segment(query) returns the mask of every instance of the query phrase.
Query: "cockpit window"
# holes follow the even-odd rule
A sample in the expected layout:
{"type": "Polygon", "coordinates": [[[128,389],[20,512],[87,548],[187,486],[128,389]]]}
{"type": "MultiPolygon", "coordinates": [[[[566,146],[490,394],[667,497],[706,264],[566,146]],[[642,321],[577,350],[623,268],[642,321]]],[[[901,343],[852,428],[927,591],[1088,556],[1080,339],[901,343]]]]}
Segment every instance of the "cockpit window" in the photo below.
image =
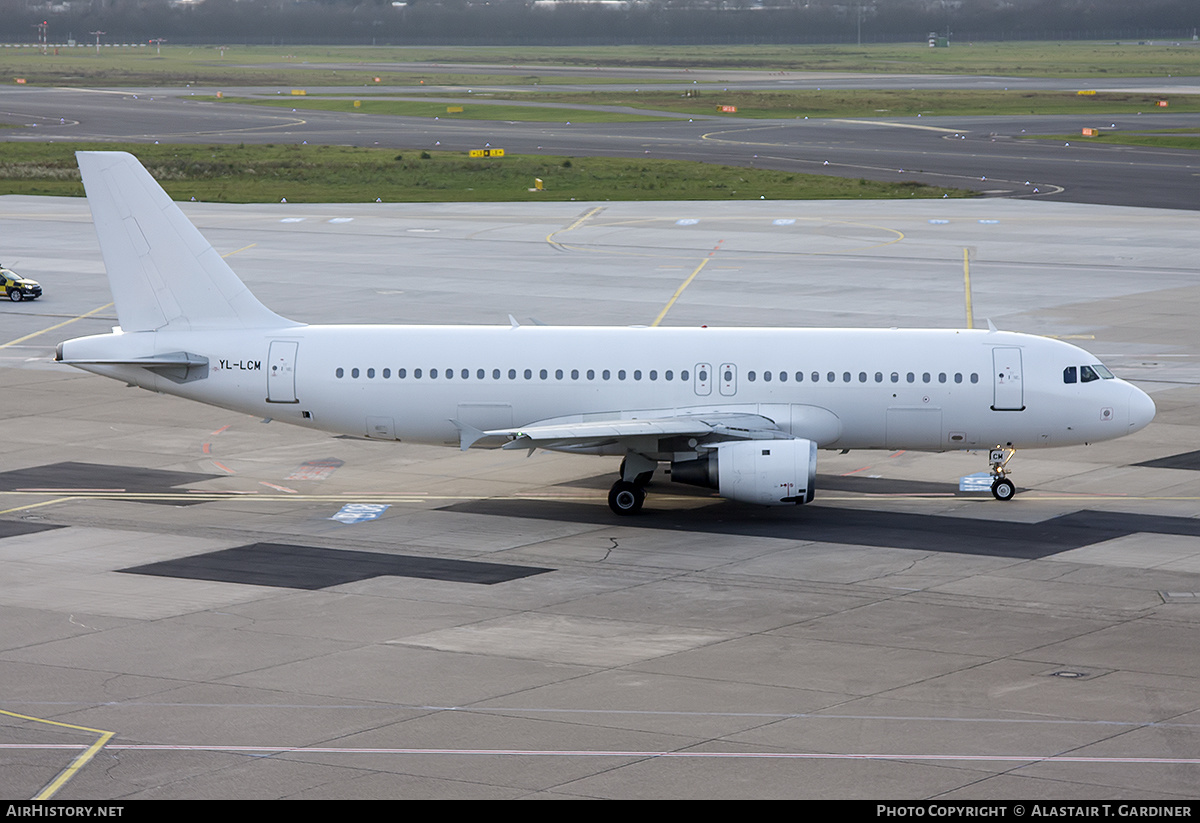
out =
{"type": "Polygon", "coordinates": [[[1077,368],[1074,366],[1070,366],[1063,369],[1063,382],[1067,384],[1073,384],[1077,382],[1077,368]]]}
{"type": "Polygon", "coordinates": [[[1090,366],[1085,365],[1080,367],[1080,372],[1081,382],[1086,383],[1095,381],[1101,379],[1094,369],[1090,366]]]}
{"type": "Polygon", "coordinates": [[[1096,364],[1092,367],[1099,376],[1104,379],[1115,379],[1115,376],[1104,366],[1100,364],[1096,364]]]}

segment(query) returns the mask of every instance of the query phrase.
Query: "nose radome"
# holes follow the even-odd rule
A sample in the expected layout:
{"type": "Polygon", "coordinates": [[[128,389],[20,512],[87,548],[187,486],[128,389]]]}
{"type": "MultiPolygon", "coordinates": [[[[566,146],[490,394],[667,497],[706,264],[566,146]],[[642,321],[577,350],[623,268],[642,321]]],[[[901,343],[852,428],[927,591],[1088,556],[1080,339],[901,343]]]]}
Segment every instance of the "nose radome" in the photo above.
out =
{"type": "Polygon", "coordinates": [[[1153,419],[1156,413],[1156,407],[1152,399],[1144,392],[1136,388],[1131,389],[1129,404],[1129,429],[1131,433],[1146,427],[1153,419]]]}

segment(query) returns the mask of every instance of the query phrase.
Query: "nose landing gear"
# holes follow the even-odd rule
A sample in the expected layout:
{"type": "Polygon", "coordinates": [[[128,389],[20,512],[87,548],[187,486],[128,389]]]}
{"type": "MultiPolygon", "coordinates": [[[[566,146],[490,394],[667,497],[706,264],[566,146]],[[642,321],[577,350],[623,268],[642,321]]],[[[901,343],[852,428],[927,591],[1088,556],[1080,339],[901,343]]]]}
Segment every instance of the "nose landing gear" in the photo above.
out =
{"type": "Polygon", "coordinates": [[[1015,449],[1002,447],[997,447],[990,450],[989,455],[989,472],[993,478],[991,489],[993,495],[997,500],[1004,501],[1010,500],[1015,496],[1016,490],[1015,484],[1009,479],[1007,465],[1015,453],[1015,449]]]}

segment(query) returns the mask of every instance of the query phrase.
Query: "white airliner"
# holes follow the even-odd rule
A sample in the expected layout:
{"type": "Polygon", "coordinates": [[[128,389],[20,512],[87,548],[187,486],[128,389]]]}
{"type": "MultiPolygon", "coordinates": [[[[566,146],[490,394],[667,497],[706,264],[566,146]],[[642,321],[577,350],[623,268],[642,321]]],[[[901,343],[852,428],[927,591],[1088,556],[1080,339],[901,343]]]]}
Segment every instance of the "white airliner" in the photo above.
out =
{"type": "Polygon", "coordinates": [[[646,484],[661,461],[670,463],[671,480],[715,489],[724,498],[769,505],[805,503],[813,499],[817,449],[988,450],[994,497],[1006,501],[1016,492],[1006,467],[1015,449],[1074,445],[1113,439],[1140,430],[1154,418],[1155,406],[1145,392],[1115,377],[1088,352],[1061,341],[994,330],[553,327],[520,325],[470,326],[308,325],[277,316],[258,301],[132,155],[84,151],[77,155],[120,322],[113,332],[60,343],[56,360],[148,389],[315,429],[391,441],[624,456],[619,476],[608,497],[616,514],[634,514],[643,506],[646,484]]]}

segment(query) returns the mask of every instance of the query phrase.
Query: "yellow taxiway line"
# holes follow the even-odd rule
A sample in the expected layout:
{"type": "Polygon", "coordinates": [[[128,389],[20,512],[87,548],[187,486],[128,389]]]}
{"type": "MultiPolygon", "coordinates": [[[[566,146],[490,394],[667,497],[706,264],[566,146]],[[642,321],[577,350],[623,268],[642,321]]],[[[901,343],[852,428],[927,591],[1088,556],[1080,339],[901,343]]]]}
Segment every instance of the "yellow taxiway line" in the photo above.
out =
{"type": "Polygon", "coordinates": [[[34,796],[33,800],[48,800],[103,748],[116,732],[102,730],[24,715],[0,709],[0,714],[19,719],[97,734],[101,736],[81,753],[48,784],[34,796]]]}

